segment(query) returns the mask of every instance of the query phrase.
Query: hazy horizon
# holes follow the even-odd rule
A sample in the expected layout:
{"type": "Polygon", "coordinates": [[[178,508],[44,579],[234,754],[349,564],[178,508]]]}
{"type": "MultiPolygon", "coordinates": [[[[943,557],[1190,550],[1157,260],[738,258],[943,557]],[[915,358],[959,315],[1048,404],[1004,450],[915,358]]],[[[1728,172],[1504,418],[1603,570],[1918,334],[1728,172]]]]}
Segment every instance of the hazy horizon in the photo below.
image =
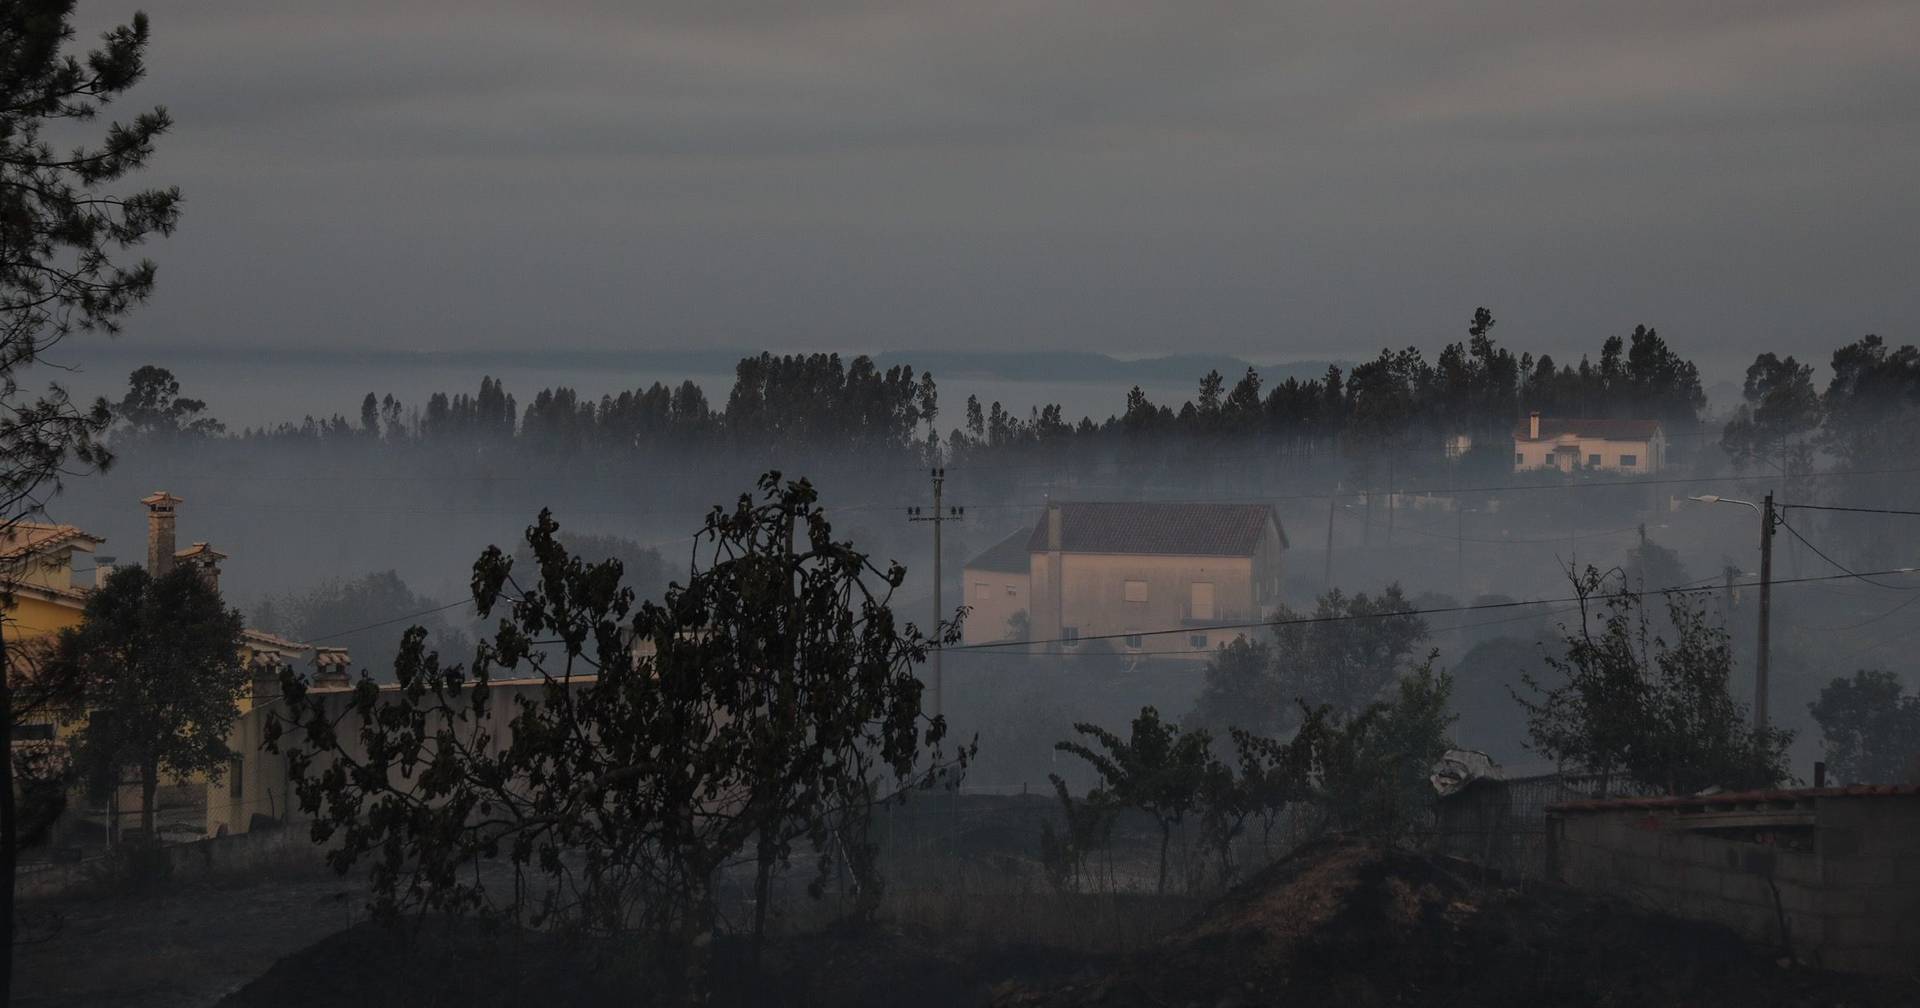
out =
{"type": "MultiPolygon", "coordinates": [[[[338,3],[298,10],[182,1],[154,10],[149,76],[117,115],[164,103],[176,119],[143,180],[181,186],[187,210],[178,234],[147,249],[160,265],[159,289],[125,333],[164,363],[166,346],[402,348],[421,351],[577,348],[1087,349],[1132,356],[1195,348],[1258,360],[1370,357],[1379,349],[1458,340],[1475,305],[1493,308],[1504,344],[1572,355],[1643,322],[1724,379],[1759,347],[1812,359],[1871,331],[1897,344],[1915,340],[1920,294],[1907,275],[1919,229],[1920,106],[1895,96],[1920,92],[1920,6],[1887,2],[1559,5],[1234,4],[806,5],[605,4],[579,0],[543,6],[338,3]]],[[[80,4],[79,42],[130,16],[135,5],[80,4]]]]}

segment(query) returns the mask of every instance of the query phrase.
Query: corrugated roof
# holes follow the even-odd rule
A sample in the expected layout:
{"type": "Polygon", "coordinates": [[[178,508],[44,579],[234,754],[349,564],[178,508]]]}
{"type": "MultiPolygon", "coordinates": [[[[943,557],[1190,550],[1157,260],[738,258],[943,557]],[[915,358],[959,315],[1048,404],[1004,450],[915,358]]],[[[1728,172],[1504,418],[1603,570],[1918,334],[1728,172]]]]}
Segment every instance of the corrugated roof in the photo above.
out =
{"type": "Polygon", "coordinates": [[[1854,785],[1839,787],[1754,790],[1705,795],[1602,799],[1550,804],[1546,809],[1552,812],[1588,812],[1673,809],[1786,802],[1817,798],[1920,797],[1920,786],[1854,785]]]}
{"type": "Polygon", "coordinates": [[[1604,440],[1631,441],[1644,441],[1652,438],[1662,429],[1658,420],[1575,418],[1552,418],[1542,417],[1540,421],[1540,438],[1530,437],[1530,424],[1524,421],[1515,427],[1514,438],[1523,441],[1551,440],[1566,435],[1604,440]]]}
{"type": "MultiPolygon", "coordinates": [[[[1271,505],[1182,502],[1062,502],[1055,505],[1061,513],[1061,550],[1078,553],[1249,556],[1257,550],[1269,522],[1278,530],[1283,549],[1287,538],[1271,505]]],[[[1028,550],[1041,551],[1048,549],[1046,519],[1029,536],[1028,550]]]]}
{"type": "Polygon", "coordinates": [[[965,569],[1027,573],[1031,570],[1030,553],[1028,545],[1033,530],[1023,528],[1011,534],[965,564],[965,569]]]}

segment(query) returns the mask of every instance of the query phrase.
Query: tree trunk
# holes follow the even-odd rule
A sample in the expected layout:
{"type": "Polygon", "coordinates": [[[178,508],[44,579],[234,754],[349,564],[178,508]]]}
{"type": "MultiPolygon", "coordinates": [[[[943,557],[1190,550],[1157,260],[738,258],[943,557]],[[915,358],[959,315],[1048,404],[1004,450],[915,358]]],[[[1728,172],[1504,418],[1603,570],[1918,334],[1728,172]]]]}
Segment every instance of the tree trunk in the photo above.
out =
{"type": "Polygon", "coordinates": [[[698,1005],[706,1000],[709,986],[708,969],[711,953],[711,945],[717,914],[714,902],[712,880],[710,876],[703,880],[688,883],[685,908],[670,955],[675,960],[665,964],[674,989],[671,1003],[698,1005]]]}
{"type": "Polygon", "coordinates": [[[1165,821],[1161,821],[1162,839],[1159,854],[1159,873],[1157,891],[1157,895],[1164,895],[1166,886],[1168,858],[1171,830],[1170,824],[1165,821]]]}
{"type": "Polygon", "coordinates": [[[142,804],[141,817],[141,825],[147,843],[151,844],[157,841],[155,829],[155,799],[157,791],[158,772],[157,761],[149,759],[142,764],[141,771],[142,804]]]}
{"type": "Polygon", "coordinates": [[[760,965],[774,859],[774,845],[769,829],[763,827],[759,832],[756,865],[754,925],[752,944],[752,962],[756,972],[760,965]]]}
{"type": "Polygon", "coordinates": [[[0,869],[5,871],[4,897],[0,897],[0,943],[5,945],[0,951],[0,1003],[11,1004],[12,950],[14,942],[14,897],[17,831],[13,764],[11,754],[13,709],[8,659],[3,630],[0,630],[0,863],[0,869]]]}

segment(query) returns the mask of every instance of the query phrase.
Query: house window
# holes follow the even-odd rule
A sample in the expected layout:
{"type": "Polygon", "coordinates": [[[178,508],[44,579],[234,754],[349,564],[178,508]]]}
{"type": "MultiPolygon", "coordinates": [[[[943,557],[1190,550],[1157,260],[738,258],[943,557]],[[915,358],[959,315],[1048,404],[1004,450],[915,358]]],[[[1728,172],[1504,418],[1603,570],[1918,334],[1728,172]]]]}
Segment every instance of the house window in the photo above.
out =
{"type": "Polygon", "coordinates": [[[1134,634],[1124,637],[1124,643],[1128,648],[1139,649],[1143,647],[1143,635],[1134,634]]]}
{"type": "Polygon", "coordinates": [[[228,771],[230,783],[230,799],[233,804],[241,804],[245,798],[244,779],[245,762],[243,757],[236,756],[231,758],[228,771]]]}
{"type": "Polygon", "coordinates": [[[1007,596],[1018,597],[1018,586],[1014,584],[1007,584],[1005,588],[1007,596]]]}
{"type": "Polygon", "coordinates": [[[1514,456],[1514,464],[1517,466],[1524,464],[1524,453],[1516,452],[1514,456]]]}
{"type": "Polygon", "coordinates": [[[1065,646],[1072,647],[1076,645],[1079,639],[1080,634],[1078,626],[1063,626],[1061,635],[1065,646]]]}
{"type": "Polygon", "coordinates": [[[1638,459],[1636,454],[1622,454],[1620,457],[1620,465],[1623,467],[1636,467],[1638,464],[1638,459]]]}
{"type": "Polygon", "coordinates": [[[1215,619],[1214,591],[1215,586],[1212,582],[1194,582],[1191,586],[1191,617],[1197,619],[1215,619]]]}
{"type": "Polygon", "coordinates": [[[1208,645],[1208,638],[1206,634],[1194,634],[1189,636],[1189,643],[1191,647],[1198,649],[1205,649],[1208,645]]]}
{"type": "Polygon", "coordinates": [[[1588,467],[1593,468],[1597,468],[1601,466],[1602,462],[1602,456],[1598,453],[1592,453],[1588,455],[1588,467]]]}
{"type": "Polygon", "coordinates": [[[974,585],[974,597],[976,601],[984,601],[990,598],[991,593],[989,584],[985,582],[976,582],[974,585]]]}
{"type": "Polygon", "coordinates": [[[1148,583],[1143,580],[1126,580],[1124,584],[1124,598],[1126,602],[1143,603],[1148,602],[1148,583]]]}

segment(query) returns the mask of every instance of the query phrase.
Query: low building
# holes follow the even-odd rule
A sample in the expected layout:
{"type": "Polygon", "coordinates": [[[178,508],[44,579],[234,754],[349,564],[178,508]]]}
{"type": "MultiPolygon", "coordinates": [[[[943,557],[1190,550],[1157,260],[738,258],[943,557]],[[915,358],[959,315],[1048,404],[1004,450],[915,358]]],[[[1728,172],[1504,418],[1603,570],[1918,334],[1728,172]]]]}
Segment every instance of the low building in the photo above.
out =
{"type": "Polygon", "coordinates": [[[1168,502],[1060,502],[1048,504],[1042,521],[1031,530],[1007,538],[965,566],[968,604],[974,608],[965,631],[969,643],[1005,640],[1023,611],[1030,641],[1054,641],[1067,648],[1091,637],[1121,651],[1199,657],[1244,631],[1233,625],[1258,621],[1279,600],[1282,552],[1288,544],[1278,516],[1269,505],[1168,502]]]}
{"type": "Polygon", "coordinates": [[[1032,528],[1021,528],[966,563],[963,573],[965,603],[970,609],[962,632],[967,643],[982,643],[1026,638],[1028,633],[1032,561],[1028,549],[1032,528]]]}
{"type": "MultiPolygon", "coordinates": [[[[31,690],[34,677],[57,633],[81,624],[89,596],[111,575],[116,560],[95,550],[107,541],[71,525],[19,522],[0,534],[0,582],[5,588],[4,620],[8,647],[7,675],[16,688],[31,690]],[[74,565],[77,554],[91,554],[94,562],[90,572],[74,565]]],[[[158,577],[181,565],[191,566],[217,590],[221,564],[228,556],[202,541],[180,550],[176,543],[177,509],[185,501],[163,490],[141,499],[148,512],[147,569],[158,577]]],[[[273,668],[275,683],[280,666],[309,667],[319,671],[348,663],[347,651],[292,641],[258,630],[246,629],[241,640],[242,659],[253,668],[273,668]]],[[[86,710],[47,710],[16,728],[14,744],[65,747],[67,738],[87,722],[86,710]]],[[[121,819],[139,816],[138,787],[124,788],[113,815],[121,819]]],[[[243,711],[253,704],[251,692],[239,699],[243,711]]]]}
{"type": "Polygon", "coordinates": [[[1699,796],[1575,801],[1548,806],[1548,873],[1554,879],[1584,890],[1617,896],[1667,914],[1725,924],[1751,941],[1775,947],[1799,961],[1838,971],[1903,975],[1920,972],[1920,786],[1816,788],[1738,792],[1699,796]]]}
{"type": "Polygon", "coordinates": [[[1544,418],[1536,410],[1514,433],[1514,471],[1552,469],[1570,473],[1583,470],[1634,473],[1655,473],[1665,466],[1666,438],[1659,420],[1565,418],[1544,418]]]}

